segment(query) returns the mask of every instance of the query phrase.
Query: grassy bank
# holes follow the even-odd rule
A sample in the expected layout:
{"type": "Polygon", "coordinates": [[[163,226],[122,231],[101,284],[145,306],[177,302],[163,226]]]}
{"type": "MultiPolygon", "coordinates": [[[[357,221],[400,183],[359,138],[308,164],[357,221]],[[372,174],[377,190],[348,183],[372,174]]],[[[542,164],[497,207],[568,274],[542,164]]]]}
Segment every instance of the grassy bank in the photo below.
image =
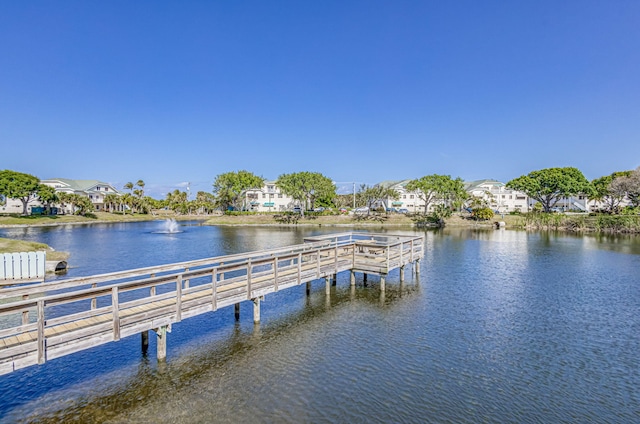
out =
{"type": "MultiPolygon", "coordinates": [[[[162,211],[151,214],[115,214],[103,212],[97,212],[86,217],[74,215],[46,216],[0,216],[0,227],[27,226],[51,226],[69,224],[82,224],[120,222],[132,222],[162,220],[171,218],[179,220],[203,220],[205,225],[302,225],[360,227],[380,227],[415,226],[421,219],[421,215],[387,214],[355,217],[354,215],[307,215],[291,222],[276,219],[276,214],[248,214],[226,215],[175,215],[171,212],[162,211]]],[[[509,227],[515,227],[522,226],[522,219],[517,216],[505,216],[504,219],[498,217],[488,221],[472,221],[455,215],[446,220],[446,225],[457,226],[493,226],[495,221],[504,220],[509,227]]]]}
{"type": "Polygon", "coordinates": [[[47,260],[52,260],[59,261],[66,260],[70,255],[66,252],[58,252],[46,244],[42,243],[3,238],[0,238],[0,253],[14,253],[21,252],[42,251],[46,251],[47,260]]]}
{"type": "Polygon", "coordinates": [[[162,217],[144,214],[125,215],[115,214],[104,212],[97,212],[87,216],[71,215],[63,215],[41,216],[34,215],[30,216],[8,215],[0,215],[0,226],[41,226],[77,223],[116,222],[147,221],[146,220],[162,219],[162,217]]]}

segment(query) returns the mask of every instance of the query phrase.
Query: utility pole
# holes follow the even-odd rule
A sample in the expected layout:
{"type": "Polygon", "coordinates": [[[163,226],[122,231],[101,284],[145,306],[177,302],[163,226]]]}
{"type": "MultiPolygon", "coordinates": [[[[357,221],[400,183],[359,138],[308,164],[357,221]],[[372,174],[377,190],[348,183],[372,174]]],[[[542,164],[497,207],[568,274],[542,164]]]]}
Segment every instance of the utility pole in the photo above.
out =
{"type": "Polygon", "coordinates": [[[353,182],[353,209],[357,208],[356,207],[356,184],[357,183],[353,182]]]}

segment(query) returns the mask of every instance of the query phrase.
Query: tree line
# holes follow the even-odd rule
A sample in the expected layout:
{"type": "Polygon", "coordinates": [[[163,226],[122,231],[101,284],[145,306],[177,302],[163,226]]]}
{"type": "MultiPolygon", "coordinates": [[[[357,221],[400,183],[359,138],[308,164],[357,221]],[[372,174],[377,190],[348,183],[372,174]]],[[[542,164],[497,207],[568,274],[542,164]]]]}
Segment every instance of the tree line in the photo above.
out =
{"type": "MultiPolygon", "coordinates": [[[[640,167],[632,171],[621,171],[589,181],[584,176],[576,167],[538,169],[506,183],[507,188],[522,192],[538,202],[544,212],[551,212],[561,199],[584,194],[591,200],[602,202],[607,213],[619,213],[624,199],[628,199],[632,208],[638,208],[640,200],[640,167]]],[[[198,191],[195,200],[189,200],[187,193],[177,189],[167,194],[165,199],[158,200],[144,194],[145,181],[127,182],[122,188],[129,191],[121,195],[113,193],[104,196],[104,207],[107,212],[134,213],[148,213],[154,210],[166,208],[178,214],[208,214],[216,210],[246,210],[246,191],[262,189],[266,179],[245,170],[221,173],[215,178],[211,192],[198,191]]],[[[441,220],[464,205],[470,205],[478,215],[486,216],[489,206],[486,199],[472,198],[465,190],[463,180],[446,175],[431,174],[409,181],[405,188],[423,202],[423,215],[431,215],[434,220],[441,220]]],[[[305,171],[280,175],[274,184],[284,194],[292,198],[302,212],[320,207],[331,208],[350,207],[354,199],[352,195],[337,195],[334,181],[320,173],[305,171]]],[[[27,203],[37,198],[46,208],[56,204],[67,204],[76,213],[83,215],[95,211],[90,199],[83,195],[56,192],[52,187],[42,184],[38,178],[32,175],[4,169],[0,174],[0,196],[21,200],[23,207],[22,214],[27,215],[27,203]]],[[[363,184],[355,194],[355,207],[368,207],[367,214],[377,205],[385,204],[389,199],[396,200],[401,196],[397,190],[380,184],[371,186],[363,184]]]]}

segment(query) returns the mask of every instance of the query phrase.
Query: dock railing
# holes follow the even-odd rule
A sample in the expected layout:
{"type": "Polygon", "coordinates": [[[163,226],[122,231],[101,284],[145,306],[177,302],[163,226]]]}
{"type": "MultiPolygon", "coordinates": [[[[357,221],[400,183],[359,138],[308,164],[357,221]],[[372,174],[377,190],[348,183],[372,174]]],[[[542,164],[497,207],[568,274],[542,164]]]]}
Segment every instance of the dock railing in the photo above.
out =
{"type": "Polygon", "coordinates": [[[267,294],[321,278],[331,278],[340,272],[350,270],[354,272],[370,273],[385,276],[393,269],[400,268],[402,277],[405,264],[417,262],[423,255],[422,237],[394,236],[374,234],[345,233],[336,235],[306,238],[303,244],[241,254],[237,254],[70,279],[20,287],[5,287],[0,292],[0,375],[32,364],[40,364],[55,358],[152,329],[162,338],[171,325],[190,317],[249,300],[259,307],[259,300],[267,294]]]}

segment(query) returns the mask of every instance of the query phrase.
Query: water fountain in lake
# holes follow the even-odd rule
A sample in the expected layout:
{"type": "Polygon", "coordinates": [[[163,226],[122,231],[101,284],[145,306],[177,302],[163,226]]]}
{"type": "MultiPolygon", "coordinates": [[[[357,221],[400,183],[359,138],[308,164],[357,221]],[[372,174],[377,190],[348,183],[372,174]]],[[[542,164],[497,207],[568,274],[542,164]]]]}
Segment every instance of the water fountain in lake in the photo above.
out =
{"type": "Polygon", "coordinates": [[[172,219],[165,220],[162,225],[163,225],[162,229],[158,231],[154,231],[153,233],[160,234],[171,234],[182,233],[183,231],[179,229],[179,225],[175,219],[171,218],[172,219]]]}

